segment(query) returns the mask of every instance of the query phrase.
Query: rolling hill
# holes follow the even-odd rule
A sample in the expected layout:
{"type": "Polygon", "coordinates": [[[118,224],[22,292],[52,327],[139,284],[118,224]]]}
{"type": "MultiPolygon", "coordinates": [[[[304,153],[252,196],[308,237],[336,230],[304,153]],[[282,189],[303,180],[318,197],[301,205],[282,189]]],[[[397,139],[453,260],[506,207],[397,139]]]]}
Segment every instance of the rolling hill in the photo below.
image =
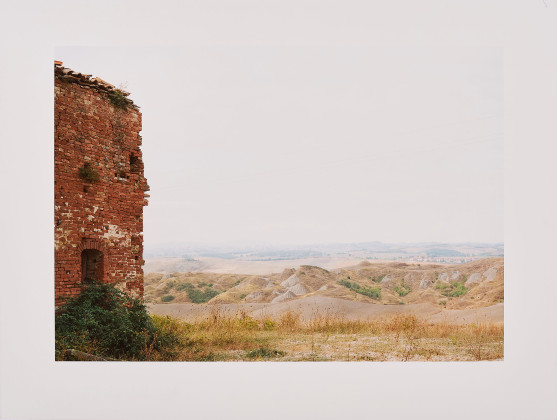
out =
{"type": "Polygon", "coordinates": [[[504,296],[504,258],[487,258],[459,265],[415,264],[398,262],[386,263],[372,263],[365,261],[355,265],[333,270],[327,270],[316,266],[302,265],[297,269],[291,268],[265,276],[200,272],[148,273],[145,278],[145,301],[150,304],[171,303],[206,303],[210,305],[266,304],[265,306],[282,304],[286,302],[294,303],[309,298],[332,298],[336,301],[348,301],[384,305],[406,305],[427,304],[443,309],[469,309],[485,307],[503,302],[504,296]]]}

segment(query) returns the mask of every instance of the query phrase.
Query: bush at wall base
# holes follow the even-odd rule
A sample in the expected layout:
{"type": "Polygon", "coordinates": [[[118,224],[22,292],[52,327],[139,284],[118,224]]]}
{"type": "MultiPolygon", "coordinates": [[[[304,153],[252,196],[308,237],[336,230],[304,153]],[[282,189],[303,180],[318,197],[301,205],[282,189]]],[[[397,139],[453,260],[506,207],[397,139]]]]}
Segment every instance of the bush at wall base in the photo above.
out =
{"type": "Polygon", "coordinates": [[[69,349],[108,359],[127,360],[170,360],[181,346],[180,338],[170,333],[159,331],[154,324],[145,306],[140,299],[134,298],[119,289],[113,284],[102,283],[89,279],[83,282],[81,294],[68,300],[56,310],[55,321],[56,360],[67,360],[69,349]]]}

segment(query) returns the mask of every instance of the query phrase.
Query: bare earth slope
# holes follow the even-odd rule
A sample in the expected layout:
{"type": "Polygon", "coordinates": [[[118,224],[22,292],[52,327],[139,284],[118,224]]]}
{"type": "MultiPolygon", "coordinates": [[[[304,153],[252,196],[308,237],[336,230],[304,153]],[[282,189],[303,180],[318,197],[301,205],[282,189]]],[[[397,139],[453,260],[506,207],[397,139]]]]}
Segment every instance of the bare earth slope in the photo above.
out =
{"type": "Polygon", "coordinates": [[[353,319],[369,319],[404,312],[410,312],[433,321],[457,323],[487,321],[503,322],[504,273],[504,258],[490,258],[459,265],[445,265],[390,263],[370,263],[366,261],[354,266],[329,271],[315,266],[302,266],[297,269],[288,269],[267,276],[192,272],[165,274],[149,273],[145,280],[145,299],[153,313],[191,319],[207,315],[216,309],[231,312],[243,312],[255,317],[275,316],[289,310],[299,312],[304,319],[326,314],[353,319]]]}
{"type": "Polygon", "coordinates": [[[285,312],[292,311],[300,314],[300,320],[306,321],[320,317],[331,316],[349,320],[373,320],[396,314],[409,313],[434,323],[464,324],[469,323],[503,322],[504,304],[501,303],[482,308],[458,310],[445,310],[429,303],[402,305],[382,305],[351,301],[335,298],[318,296],[299,299],[290,302],[271,304],[258,303],[254,304],[224,304],[216,306],[204,304],[149,304],[149,311],[158,315],[177,317],[192,322],[209,316],[217,310],[223,314],[234,315],[241,313],[259,319],[275,319],[285,312]]]}

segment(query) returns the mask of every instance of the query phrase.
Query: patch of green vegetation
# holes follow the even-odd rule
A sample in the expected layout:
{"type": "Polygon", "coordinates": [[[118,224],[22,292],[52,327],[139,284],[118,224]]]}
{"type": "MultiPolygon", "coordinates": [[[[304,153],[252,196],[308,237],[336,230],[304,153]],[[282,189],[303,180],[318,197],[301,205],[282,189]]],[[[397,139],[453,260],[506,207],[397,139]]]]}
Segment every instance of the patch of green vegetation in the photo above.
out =
{"type": "Polygon", "coordinates": [[[242,299],[243,299],[248,295],[246,294],[241,294],[239,298],[242,299]]]}
{"type": "Polygon", "coordinates": [[[263,326],[264,330],[268,331],[271,330],[275,329],[276,325],[276,322],[270,319],[266,319],[268,320],[265,320],[263,326]]]}
{"type": "Polygon", "coordinates": [[[386,275],[384,274],[382,275],[381,275],[376,278],[377,277],[372,277],[372,281],[376,283],[381,283],[381,282],[386,275]]]}
{"type": "Polygon", "coordinates": [[[186,290],[189,288],[194,287],[193,284],[189,283],[180,283],[174,286],[174,287],[177,291],[181,291],[186,290]]]}
{"type": "Polygon", "coordinates": [[[447,290],[445,289],[450,288],[450,284],[448,283],[439,283],[439,282],[435,284],[434,288],[442,291],[447,290]]]}
{"type": "Polygon", "coordinates": [[[97,170],[93,167],[92,167],[90,163],[86,162],[83,166],[78,169],[80,178],[88,182],[98,182],[100,178],[100,176],[97,170]]]}
{"type": "Polygon", "coordinates": [[[193,303],[203,303],[207,302],[214,297],[222,292],[212,289],[212,283],[211,286],[207,283],[200,283],[198,287],[190,283],[180,283],[175,288],[180,291],[186,290],[188,296],[193,303]],[[202,285],[204,285],[204,290],[201,289],[202,285]]]}
{"type": "Polygon", "coordinates": [[[411,292],[411,290],[410,286],[406,285],[404,281],[404,279],[401,279],[400,287],[396,286],[394,287],[394,291],[401,297],[403,297],[407,295],[411,292]]]}
{"type": "Polygon", "coordinates": [[[212,352],[209,352],[208,354],[200,356],[194,360],[199,361],[224,361],[228,360],[228,357],[224,354],[216,354],[212,352]]]}
{"type": "Polygon", "coordinates": [[[126,96],[121,90],[115,89],[117,90],[114,90],[109,93],[109,97],[110,101],[116,108],[125,109],[127,108],[130,102],[130,101],[126,96]]]}
{"type": "Polygon", "coordinates": [[[362,286],[355,282],[351,282],[346,280],[342,280],[338,283],[344,286],[355,292],[369,297],[373,299],[380,300],[381,298],[381,291],[380,287],[367,288],[362,286]]]}
{"type": "Polygon", "coordinates": [[[329,271],[321,267],[310,265],[303,265],[299,268],[312,269],[317,269],[325,273],[329,273],[329,271]]]}
{"type": "Polygon", "coordinates": [[[247,352],[246,353],[246,357],[252,359],[272,358],[277,357],[281,357],[287,354],[283,351],[274,349],[270,349],[263,347],[259,347],[261,348],[247,352]]]}
{"type": "Polygon", "coordinates": [[[163,290],[164,293],[167,294],[169,293],[172,288],[176,287],[177,283],[175,280],[169,280],[166,284],[166,285],[163,290]]]}
{"type": "Polygon", "coordinates": [[[98,282],[87,278],[82,285],[82,290],[79,295],[68,300],[55,311],[55,352],[57,360],[66,360],[67,356],[66,350],[73,349],[104,358],[128,360],[152,360],[156,355],[168,359],[174,357],[182,345],[181,338],[172,330],[160,328],[149,315],[145,306],[140,300],[132,297],[112,284],[98,282]]]}
{"type": "Polygon", "coordinates": [[[466,294],[468,290],[464,285],[464,282],[460,281],[454,281],[450,283],[441,283],[437,282],[434,287],[436,289],[441,291],[441,294],[447,297],[458,297],[462,296],[466,294]]]}
{"type": "Polygon", "coordinates": [[[169,302],[175,299],[176,298],[172,295],[164,295],[166,296],[162,296],[161,299],[162,302],[169,302]]]}
{"type": "Polygon", "coordinates": [[[448,295],[451,297],[459,297],[465,295],[467,291],[467,289],[464,284],[464,282],[455,282],[451,285],[453,286],[451,293],[448,295]]]}

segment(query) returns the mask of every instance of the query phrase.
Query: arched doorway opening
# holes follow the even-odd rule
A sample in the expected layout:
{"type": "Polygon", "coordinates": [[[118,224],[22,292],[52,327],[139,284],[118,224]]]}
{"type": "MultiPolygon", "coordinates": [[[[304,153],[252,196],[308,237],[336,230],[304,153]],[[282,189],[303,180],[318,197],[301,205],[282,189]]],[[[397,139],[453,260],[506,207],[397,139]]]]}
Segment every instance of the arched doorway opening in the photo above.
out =
{"type": "Polygon", "coordinates": [[[104,257],[102,252],[96,249],[84,249],[81,254],[81,281],[83,282],[86,278],[94,280],[101,282],[103,279],[103,263],[104,257]]]}

